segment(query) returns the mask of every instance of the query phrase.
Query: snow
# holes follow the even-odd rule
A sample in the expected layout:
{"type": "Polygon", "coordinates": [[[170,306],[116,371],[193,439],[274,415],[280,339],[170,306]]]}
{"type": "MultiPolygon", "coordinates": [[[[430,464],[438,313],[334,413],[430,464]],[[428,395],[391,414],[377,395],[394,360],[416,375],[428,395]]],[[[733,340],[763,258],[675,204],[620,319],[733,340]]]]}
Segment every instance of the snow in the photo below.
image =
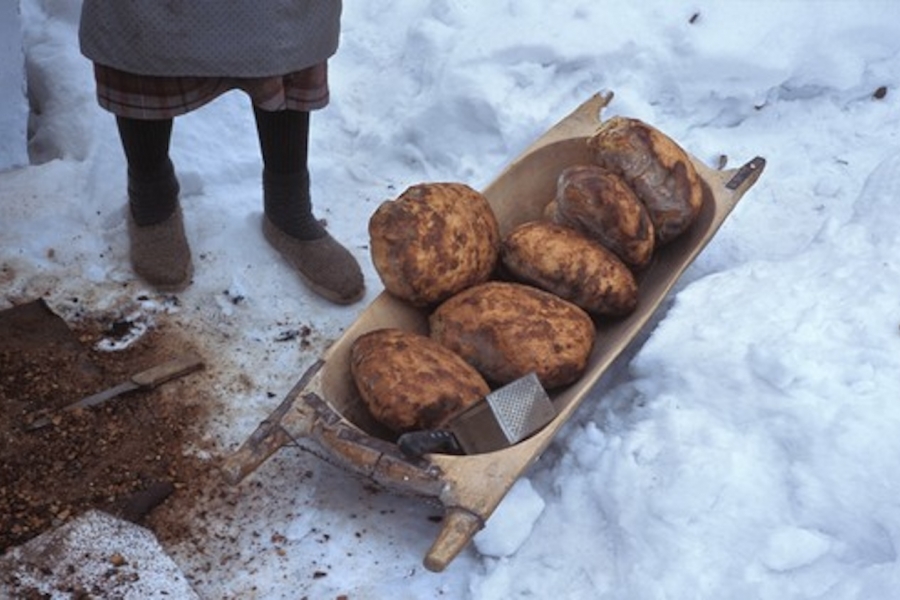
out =
{"type": "Polygon", "coordinates": [[[177,565],[172,561],[149,531],[99,511],[89,511],[79,517],[12,550],[0,558],[4,574],[15,573],[18,580],[17,590],[28,589],[30,594],[48,598],[65,593],[64,597],[72,597],[80,594],[98,594],[97,589],[102,589],[106,597],[131,598],[168,597],[183,600],[193,600],[198,597],[177,565]],[[68,573],[65,585],[57,587],[46,575],[53,572],[68,573]]]}
{"type": "MultiPolygon", "coordinates": [[[[305,453],[281,453],[264,465],[237,504],[211,510],[209,556],[198,556],[188,547],[165,548],[203,598],[517,598],[893,598],[900,581],[900,272],[900,215],[900,5],[891,1],[783,0],[672,3],[661,0],[552,3],[382,0],[345,4],[342,45],[331,65],[332,104],[313,116],[311,172],[316,209],[362,262],[370,290],[361,304],[340,309],[310,296],[265,244],[259,231],[261,166],[248,101],[237,91],[176,122],[172,156],[181,177],[186,224],[196,261],[196,279],[175,306],[131,279],[124,222],[124,165],[112,118],[95,105],[90,67],[76,49],[77,2],[21,1],[31,108],[30,166],[0,173],[0,308],[41,295],[64,316],[118,310],[142,314],[148,326],[164,312],[225,358],[217,373],[230,405],[207,427],[223,454],[244,440],[308,366],[382,288],[367,256],[366,220],[380,202],[421,181],[452,180],[483,187],[534,138],[599,89],[616,92],[606,115],[623,114],[647,120],[711,165],[724,153],[734,165],[760,154],[768,159],[766,171],[680,282],[654,327],[613,367],[527,476],[517,484],[472,546],[442,574],[427,573],[420,562],[436,532],[432,508],[410,499],[370,494],[341,471],[305,453]],[[318,333],[309,349],[274,342],[281,331],[307,325],[318,333]],[[242,556],[223,573],[202,572],[214,553],[242,556]]],[[[19,133],[3,121],[3,138],[19,133]]]]}
{"type": "Polygon", "coordinates": [[[513,555],[530,536],[534,525],[546,507],[544,502],[527,477],[515,482],[505,497],[503,502],[492,515],[482,530],[476,534],[473,541],[479,553],[488,557],[507,557],[513,555]]]}
{"type": "Polygon", "coordinates": [[[18,2],[6,2],[0,8],[0,55],[3,59],[0,63],[0,81],[4,82],[0,94],[0,106],[5,107],[0,117],[0,130],[5,133],[0,140],[0,172],[28,164],[27,139],[28,106],[25,91],[25,58],[23,50],[21,21],[18,2]]]}

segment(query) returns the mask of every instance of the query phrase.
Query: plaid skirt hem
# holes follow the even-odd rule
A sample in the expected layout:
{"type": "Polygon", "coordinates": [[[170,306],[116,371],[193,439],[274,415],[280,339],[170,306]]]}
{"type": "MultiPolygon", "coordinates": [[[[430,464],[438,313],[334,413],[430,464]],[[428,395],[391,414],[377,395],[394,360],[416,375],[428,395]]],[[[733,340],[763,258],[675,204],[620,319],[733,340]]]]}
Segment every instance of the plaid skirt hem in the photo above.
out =
{"type": "Polygon", "coordinates": [[[148,76],[133,74],[95,63],[94,70],[98,103],[103,108],[118,116],[140,119],[167,119],[182,115],[201,107],[227,92],[237,89],[246,92],[255,106],[266,111],[290,110],[301,111],[312,111],[326,106],[329,100],[329,93],[326,61],[302,70],[281,76],[254,78],[210,77],[184,77],[148,76]]]}

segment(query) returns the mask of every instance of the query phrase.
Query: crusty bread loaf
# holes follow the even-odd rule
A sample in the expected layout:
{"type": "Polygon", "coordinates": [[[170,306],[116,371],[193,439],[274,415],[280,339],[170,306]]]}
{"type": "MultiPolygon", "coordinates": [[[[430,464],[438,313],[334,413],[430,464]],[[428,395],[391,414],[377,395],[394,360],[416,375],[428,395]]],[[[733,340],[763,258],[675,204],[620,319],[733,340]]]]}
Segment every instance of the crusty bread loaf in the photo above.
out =
{"type": "Polygon", "coordinates": [[[647,210],[628,184],[616,173],[596,165],[574,165],[563,170],[558,179],[554,208],[548,213],[554,222],[575,228],[600,243],[633,269],[639,270],[645,267],[652,258],[654,247],[654,227],[647,210]]]}
{"type": "Polygon", "coordinates": [[[657,244],[662,245],[682,234],[693,222],[701,209],[704,195],[703,183],[686,152],[670,138],[658,130],[637,119],[616,116],[604,122],[588,142],[595,163],[619,174],[626,180],[648,211],[654,226],[657,244]]]}
{"type": "Polygon", "coordinates": [[[451,418],[488,394],[490,389],[480,374],[459,356],[427,336],[392,328],[373,330],[360,336],[351,344],[350,363],[351,374],[363,401],[374,418],[395,432],[442,427],[451,418]]]}
{"type": "Polygon", "coordinates": [[[536,373],[543,386],[549,389],[572,383],[583,373],[596,336],[593,322],[588,314],[579,307],[548,292],[518,283],[491,281],[460,292],[437,307],[429,319],[432,338],[461,356],[478,370],[490,384],[503,385],[532,372],[536,373]]]}
{"type": "Polygon", "coordinates": [[[369,219],[369,231],[373,264],[388,292],[417,306],[426,306],[435,304],[468,287],[487,280],[498,262],[500,237],[499,226],[491,208],[483,195],[465,184],[457,183],[426,183],[411,186],[396,199],[382,203],[369,219]]]}
{"type": "Polygon", "coordinates": [[[550,292],[577,305],[589,313],[602,316],[624,316],[633,311],[637,304],[638,285],[630,269],[610,251],[574,229],[543,221],[532,221],[518,226],[509,233],[501,244],[501,259],[508,272],[518,280],[550,292]]]}

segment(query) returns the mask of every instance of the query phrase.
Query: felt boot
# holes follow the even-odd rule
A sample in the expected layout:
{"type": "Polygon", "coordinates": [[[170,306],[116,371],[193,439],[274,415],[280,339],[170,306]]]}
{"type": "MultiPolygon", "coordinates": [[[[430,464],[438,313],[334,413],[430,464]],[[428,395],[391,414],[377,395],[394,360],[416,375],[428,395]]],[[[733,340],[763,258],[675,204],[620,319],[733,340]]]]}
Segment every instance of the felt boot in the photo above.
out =
{"type": "Polygon", "coordinates": [[[183,290],[190,283],[193,271],[190,251],[183,224],[182,212],[178,202],[179,186],[170,162],[169,168],[157,178],[149,180],[136,178],[129,172],[128,193],[129,197],[128,226],[130,242],[130,259],[134,272],[152,286],[163,292],[174,292],[183,290]]]}
{"type": "Polygon", "coordinates": [[[332,237],[312,214],[309,193],[308,175],[305,171],[291,174],[275,173],[263,170],[263,185],[265,212],[262,223],[264,237],[298,273],[301,279],[313,292],[330,301],[342,305],[351,304],[361,299],[365,292],[364,280],[359,264],[350,252],[332,237]]]}

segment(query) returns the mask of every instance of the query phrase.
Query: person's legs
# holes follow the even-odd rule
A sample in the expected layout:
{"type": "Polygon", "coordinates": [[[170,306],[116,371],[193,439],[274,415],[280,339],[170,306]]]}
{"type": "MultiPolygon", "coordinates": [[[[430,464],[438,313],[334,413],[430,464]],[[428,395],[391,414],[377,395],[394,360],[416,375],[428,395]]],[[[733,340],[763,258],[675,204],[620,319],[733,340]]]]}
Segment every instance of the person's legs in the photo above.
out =
{"type": "Polygon", "coordinates": [[[318,294],[335,303],[346,304],[357,302],[365,292],[361,270],[353,255],[329,235],[325,228],[313,215],[307,164],[309,131],[309,112],[288,110],[266,111],[253,107],[263,162],[263,185],[264,207],[263,230],[266,238],[299,273],[309,287],[318,294]]]}
{"type": "Polygon", "coordinates": [[[192,272],[190,252],[184,231],[182,217],[178,202],[179,186],[169,155],[173,119],[145,120],[117,116],[117,125],[128,167],[128,223],[131,247],[130,256],[134,271],[149,283],[163,291],[181,290],[189,283],[192,272]]]}

